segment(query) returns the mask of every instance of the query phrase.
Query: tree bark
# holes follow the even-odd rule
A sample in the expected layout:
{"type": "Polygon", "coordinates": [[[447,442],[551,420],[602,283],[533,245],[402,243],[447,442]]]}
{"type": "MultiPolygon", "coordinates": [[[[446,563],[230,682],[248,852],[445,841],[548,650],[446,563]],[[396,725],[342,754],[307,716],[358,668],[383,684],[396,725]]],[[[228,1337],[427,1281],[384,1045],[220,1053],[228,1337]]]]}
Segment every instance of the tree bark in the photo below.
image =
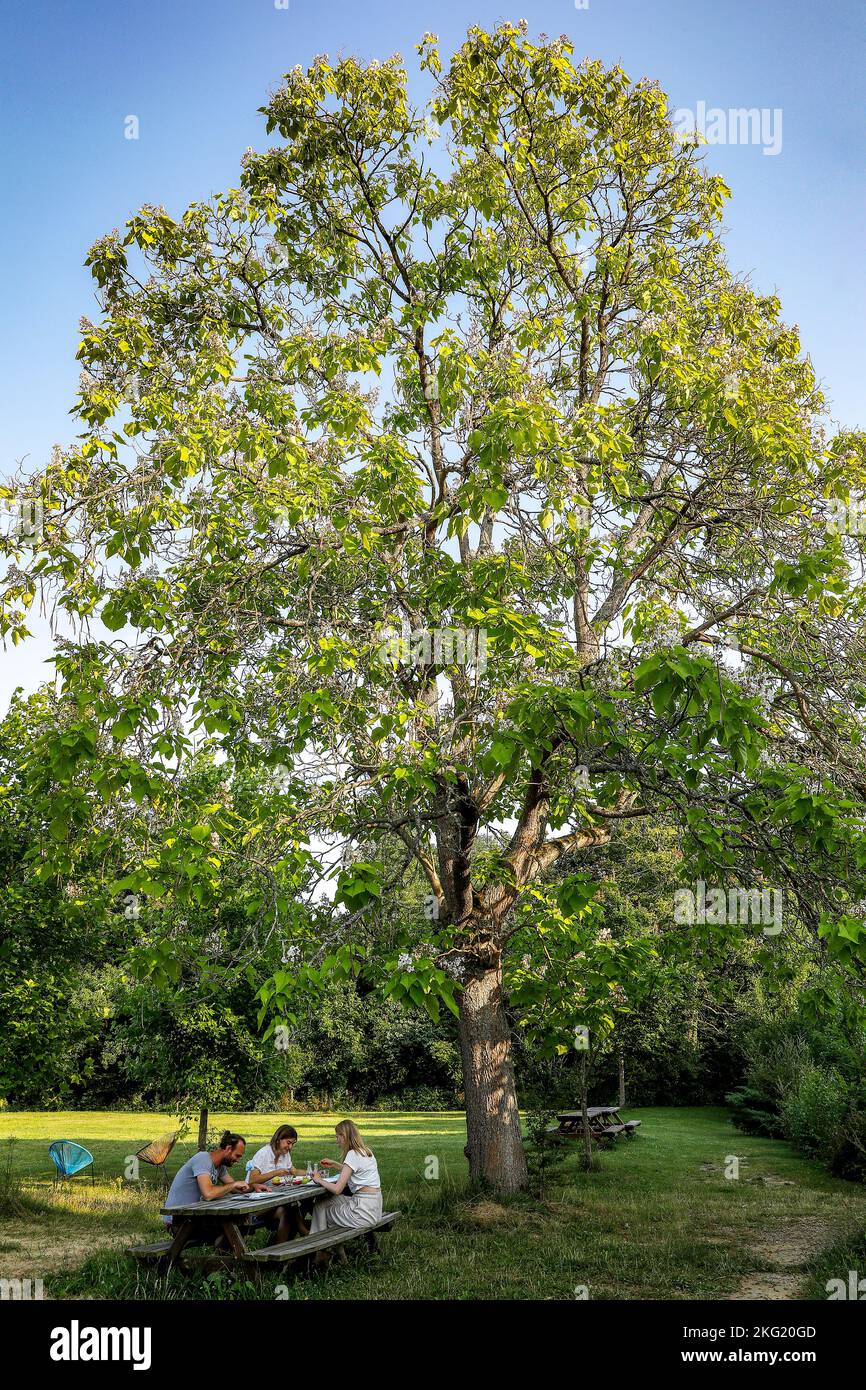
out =
{"type": "Polygon", "coordinates": [[[619,1047],[617,1051],[618,1061],[618,1101],[620,1108],[624,1107],[626,1102],[624,1059],[623,1047],[619,1047]]]}
{"type": "Polygon", "coordinates": [[[470,1171],[472,1181],[488,1183],[498,1191],[509,1194],[527,1186],[528,1176],[519,1118],[512,1060],[510,1031],[502,997],[501,964],[498,960],[491,969],[476,968],[467,979],[460,1000],[459,1033],[463,1070],[470,1171]]]}
{"type": "Polygon", "coordinates": [[[592,1137],[588,1112],[588,1054],[582,1051],[580,1059],[580,1098],[582,1119],[581,1123],[584,1151],[584,1164],[587,1170],[591,1170],[593,1160],[592,1137]]]}
{"type": "Polygon", "coordinates": [[[198,1141],[198,1147],[199,1151],[205,1150],[207,1142],[208,1120],[209,1113],[207,1109],[201,1109],[199,1118],[198,1141]]]}

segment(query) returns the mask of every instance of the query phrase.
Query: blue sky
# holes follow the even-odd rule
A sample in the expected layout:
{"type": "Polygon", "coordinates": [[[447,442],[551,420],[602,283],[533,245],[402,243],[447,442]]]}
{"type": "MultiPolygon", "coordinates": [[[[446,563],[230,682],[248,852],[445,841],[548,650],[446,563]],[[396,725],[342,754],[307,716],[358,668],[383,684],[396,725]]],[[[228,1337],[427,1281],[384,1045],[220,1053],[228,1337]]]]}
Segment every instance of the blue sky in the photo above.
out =
{"type": "MultiPolygon", "coordinates": [[[[162,203],[172,212],[237,181],[240,157],[247,146],[267,147],[263,121],[256,111],[287,69],[322,52],[384,58],[397,50],[413,70],[414,44],[427,30],[438,33],[443,51],[456,47],[469,24],[526,18],[531,34],[570,35],[577,53],[620,63],[632,77],[655,77],[678,108],[766,108],[782,112],[782,150],[769,156],[756,144],[713,144],[707,158],[733,189],[727,215],[729,260],[761,289],[780,293],[788,321],[797,323],[839,420],[866,426],[862,384],[866,378],[866,274],[866,4],[854,0],[592,0],[582,9],[571,0],[446,0],[398,5],[391,0],[289,0],[288,8],[262,0],[4,0],[0,22],[0,157],[4,207],[0,225],[3,329],[0,351],[0,475],[26,456],[29,468],[43,465],[53,444],[70,438],[69,410],[79,380],[75,354],[79,316],[95,311],[90,279],[82,264],[88,246],[144,202],[162,203]],[[125,118],[138,117],[139,139],[125,139],[125,118]]],[[[34,685],[48,648],[43,636],[34,650],[0,653],[0,710],[13,684],[34,685]]]]}

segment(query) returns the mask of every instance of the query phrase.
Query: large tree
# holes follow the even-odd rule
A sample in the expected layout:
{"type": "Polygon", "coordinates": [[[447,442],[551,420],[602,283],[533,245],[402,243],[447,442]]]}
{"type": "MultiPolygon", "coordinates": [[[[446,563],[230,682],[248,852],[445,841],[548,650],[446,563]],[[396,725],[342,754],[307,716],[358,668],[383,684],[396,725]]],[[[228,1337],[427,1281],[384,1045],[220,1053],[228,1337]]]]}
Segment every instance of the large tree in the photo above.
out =
{"type": "MultiPolygon", "coordinates": [[[[728,270],[718,233],[727,188],[704,167],[697,142],[676,136],[659,86],[590,61],[576,67],[568,41],[530,43],[522,25],[472,31],[444,71],[432,35],[418,46],[429,103],[411,106],[403,62],[316,61],[292,71],[264,109],[274,147],[245,155],[240,187],[174,216],[150,205],[90,251],[102,314],[82,327],[81,437],[40,478],[46,529],[32,557],[18,553],[6,587],[6,627],[19,639],[37,587],[55,585],[60,612],[79,625],[58,654],[70,716],[65,750],[39,785],[54,796],[54,860],[70,855],[90,797],[119,798],[148,841],[138,868],[152,893],[218,893],[221,866],[243,838],[262,882],[261,911],[284,912],[285,900],[267,890],[273,868],[346,847],[329,958],[433,1009],[438,995],[458,1008],[472,1173],[509,1191],[526,1181],[502,984],[503,956],[527,923],[526,894],[561,856],[604,844],[618,818],[666,809],[686,830],[694,872],[783,885],[794,906],[847,961],[857,955],[859,929],[838,905],[864,889],[858,834],[863,795],[860,540],[827,529],[828,498],[843,498],[864,476],[861,439],[826,435],[816,378],[775,298],[758,293],[728,270]],[[425,873],[431,904],[396,957],[372,930],[395,847],[425,873]],[[204,736],[226,761],[226,794],[157,835],[149,808],[175,806],[177,762],[204,736]],[[244,821],[230,802],[232,770],[253,761],[282,765],[275,791],[244,821]],[[719,653],[734,641],[741,655],[733,666],[719,653]]],[[[264,995],[269,1009],[292,991],[299,973],[284,970],[264,995]]]]}

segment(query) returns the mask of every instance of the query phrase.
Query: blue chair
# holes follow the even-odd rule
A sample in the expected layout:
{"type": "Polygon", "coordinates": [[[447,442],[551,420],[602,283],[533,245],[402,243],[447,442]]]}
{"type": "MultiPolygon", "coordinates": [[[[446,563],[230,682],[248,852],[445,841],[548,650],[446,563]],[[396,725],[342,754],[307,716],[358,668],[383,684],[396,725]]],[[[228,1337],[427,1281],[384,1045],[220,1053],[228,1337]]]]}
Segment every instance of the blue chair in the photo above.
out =
{"type": "Polygon", "coordinates": [[[49,1147],[48,1151],[57,1172],[57,1180],[71,1179],[74,1175],[90,1167],[92,1183],[96,1183],[93,1168],[93,1156],[87,1149],[73,1141],[61,1140],[52,1143],[49,1147]]]}

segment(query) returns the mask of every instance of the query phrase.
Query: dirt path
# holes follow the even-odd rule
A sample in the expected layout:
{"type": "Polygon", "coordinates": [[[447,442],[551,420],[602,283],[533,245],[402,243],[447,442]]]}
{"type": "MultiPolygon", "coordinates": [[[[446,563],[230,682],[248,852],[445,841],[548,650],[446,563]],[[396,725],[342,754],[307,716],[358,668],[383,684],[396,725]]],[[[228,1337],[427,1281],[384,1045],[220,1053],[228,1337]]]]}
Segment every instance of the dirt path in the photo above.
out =
{"type": "Polygon", "coordinates": [[[804,1217],[792,1219],[780,1228],[763,1232],[758,1240],[750,1243],[749,1250],[766,1263],[776,1265],[776,1269],[770,1272],[756,1272],[745,1275],[738,1290],[729,1296],[728,1300],[796,1300],[805,1278],[805,1267],[814,1256],[833,1239],[833,1229],[820,1219],[804,1217]]]}
{"type": "Polygon", "coordinates": [[[124,1249],[134,1242],[135,1236],[113,1232],[88,1231],[84,1237],[80,1229],[67,1231],[44,1229],[30,1221],[26,1222],[12,1220],[0,1225],[0,1278],[45,1279],[57,1270],[77,1266],[92,1254],[109,1249],[124,1249]]]}

